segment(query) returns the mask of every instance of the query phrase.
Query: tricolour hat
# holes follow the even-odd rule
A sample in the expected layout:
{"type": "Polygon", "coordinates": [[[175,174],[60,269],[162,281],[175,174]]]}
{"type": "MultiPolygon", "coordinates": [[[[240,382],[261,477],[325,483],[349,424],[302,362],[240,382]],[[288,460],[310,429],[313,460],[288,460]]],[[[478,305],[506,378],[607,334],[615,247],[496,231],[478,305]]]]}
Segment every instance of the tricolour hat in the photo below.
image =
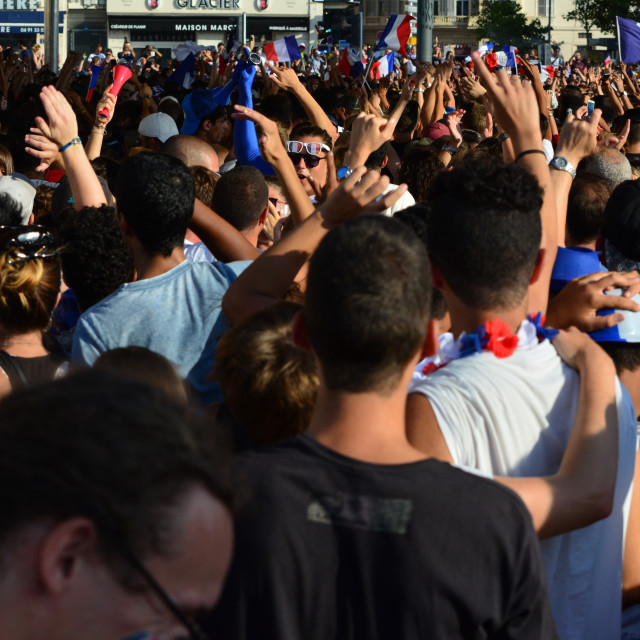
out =
{"type": "Polygon", "coordinates": [[[139,123],[138,132],[142,135],[151,138],[156,138],[163,143],[172,136],[178,135],[179,132],[174,119],[167,114],[161,112],[148,115],[139,123]]]}
{"type": "Polygon", "coordinates": [[[181,134],[193,135],[197,130],[202,120],[220,106],[224,106],[229,105],[230,91],[225,90],[227,87],[221,87],[211,90],[196,90],[186,96],[182,103],[182,107],[185,114],[185,119],[180,131],[181,134]]]}

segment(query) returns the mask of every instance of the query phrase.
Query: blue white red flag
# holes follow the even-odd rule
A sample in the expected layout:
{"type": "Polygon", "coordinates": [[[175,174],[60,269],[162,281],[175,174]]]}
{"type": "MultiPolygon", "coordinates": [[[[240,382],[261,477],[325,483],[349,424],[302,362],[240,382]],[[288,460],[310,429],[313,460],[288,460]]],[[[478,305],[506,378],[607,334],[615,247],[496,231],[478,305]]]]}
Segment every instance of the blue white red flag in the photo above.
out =
{"type": "Polygon", "coordinates": [[[361,52],[356,47],[349,47],[343,50],[341,58],[337,68],[346,76],[351,77],[357,77],[363,74],[364,68],[361,52]]]}
{"type": "Polygon", "coordinates": [[[620,56],[620,60],[624,63],[635,63],[640,61],[640,24],[635,20],[617,17],[617,24],[618,40],[620,56]]]}
{"type": "Polygon", "coordinates": [[[394,69],[394,53],[390,52],[372,64],[371,71],[371,75],[373,79],[380,79],[390,74],[394,69]]]}
{"type": "Polygon", "coordinates": [[[264,45],[264,53],[267,60],[282,62],[289,62],[295,60],[301,59],[301,56],[298,43],[295,36],[286,36],[286,37],[264,45]]]}
{"type": "Polygon", "coordinates": [[[516,54],[519,50],[514,46],[510,46],[504,45],[503,50],[507,57],[507,62],[505,66],[513,68],[517,70],[517,63],[516,54]]]}
{"type": "Polygon", "coordinates": [[[410,21],[416,19],[409,15],[391,15],[388,23],[384,30],[378,43],[375,49],[387,48],[399,52],[402,56],[407,57],[406,45],[411,33],[410,21]]]}

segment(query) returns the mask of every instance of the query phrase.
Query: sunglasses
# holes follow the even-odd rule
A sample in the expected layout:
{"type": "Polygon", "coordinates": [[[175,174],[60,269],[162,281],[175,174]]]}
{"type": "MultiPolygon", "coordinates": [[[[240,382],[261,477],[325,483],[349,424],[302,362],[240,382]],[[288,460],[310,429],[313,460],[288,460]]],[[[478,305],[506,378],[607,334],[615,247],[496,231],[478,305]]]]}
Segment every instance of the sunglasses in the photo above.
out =
{"type": "Polygon", "coordinates": [[[300,154],[304,151],[313,156],[323,157],[320,155],[322,151],[327,152],[331,150],[326,144],[315,142],[304,143],[299,141],[289,141],[287,144],[288,153],[293,153],[300,154]]]}
{"type": "Polygon", "coordinates": [[[318,166],[321,160],[326,159],[306,154],[288,152],[290,153],[288,154],[292,161],[294,165],[297,165],[301,159],[304,160],[305,164],[308,168],[313,168],[318,166]]]}
{"type": "Polygon", "coordinates": [[[48,259],[58,255],[58,249],[49,230],[40,225],[23,225],[19,226],[0,226],[0,252],[7,254],[7,264],[11,265],[34,259],[48,259]]]}

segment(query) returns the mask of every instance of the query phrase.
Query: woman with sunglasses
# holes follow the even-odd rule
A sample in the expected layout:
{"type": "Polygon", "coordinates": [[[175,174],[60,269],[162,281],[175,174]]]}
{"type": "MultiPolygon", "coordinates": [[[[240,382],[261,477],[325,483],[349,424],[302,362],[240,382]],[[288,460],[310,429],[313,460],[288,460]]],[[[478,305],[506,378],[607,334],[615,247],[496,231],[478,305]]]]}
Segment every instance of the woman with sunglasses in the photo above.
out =
{"type": "Polygon", "coordinates": [[[61,281],[61,272],[57,256],[57,249],[50,234],[43,226],[0,227],[0,396],[5,395],[13,389],[22,388],[57,377],[64,358],[49,352],[43,341],[44,332],[49,326],[52,312],[57,302],[61,281]]]}

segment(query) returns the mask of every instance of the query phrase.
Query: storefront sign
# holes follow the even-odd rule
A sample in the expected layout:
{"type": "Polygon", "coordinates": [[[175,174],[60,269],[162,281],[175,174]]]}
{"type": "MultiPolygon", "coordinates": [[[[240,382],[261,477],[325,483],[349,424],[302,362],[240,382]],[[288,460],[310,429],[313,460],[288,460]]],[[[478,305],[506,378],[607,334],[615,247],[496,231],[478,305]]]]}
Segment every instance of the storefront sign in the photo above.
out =
{"type": "Polygon", "coordinates": [[[190,18],[169,20],[165,18],[152,16],[148,17],[116,16],[109,16],[109,29],[116,31],[145,30],[154,31],[185,32],[196,31],[231,31],[237,28],[237,19],[233,17],[226,18],[204,17],[202,19],[190,18]]]}
{"type": "MultiPolygon", "coordinates": [[[[269,0],[261,3],[260,0],[107,0],[107,15],[135,16],[135,23],[144,22],[145,16],[170,16],[179,20],[184,15],[201,18],[214,14],[225,12],[244,13],[248,16],[272,16],[270,19],[273,24],[280,24],[283,17],[308,16],[308,5],[297,0],[269,0]]],[[[18,2],[18,0],[0,0],[0,2],[18,2]]],[[[34,0],[20,0],[27,2],[34,0]]]]}
{"type": "MultiPolygon", "coordinates": [[[[44,11],[22,11],[0,10],[0,33],[23,34],[33,34],[44,33],[44,11]]],[[[59,33],[63,33],[64,23],[64,11],[59,12],[59,33]]],[[[8,0],[5,0],[4,5],[7,5],[8,0]]]]}

